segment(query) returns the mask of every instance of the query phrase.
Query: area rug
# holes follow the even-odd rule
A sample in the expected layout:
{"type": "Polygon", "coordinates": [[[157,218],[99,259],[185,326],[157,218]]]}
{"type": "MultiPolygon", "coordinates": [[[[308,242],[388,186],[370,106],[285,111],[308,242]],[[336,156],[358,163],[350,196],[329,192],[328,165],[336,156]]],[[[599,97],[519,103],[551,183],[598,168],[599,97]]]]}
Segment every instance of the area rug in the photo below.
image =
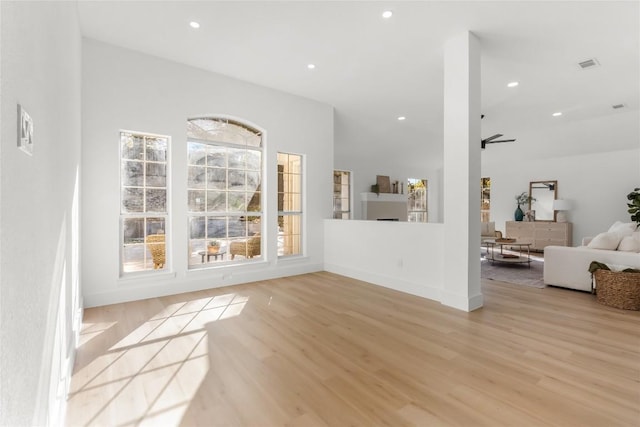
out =
{"type": "Polygon", "coordinates": [[[544,288],[545,286],[543,279],[543,270],[544,264],[543,260],[533,256],[529,269],[526,263],[518,264],[510,264],[498,262],[492,262],[484,258],[484,252],[481,261],[481,278],[485,279],[505,282],[539,288],[544,288]]]}

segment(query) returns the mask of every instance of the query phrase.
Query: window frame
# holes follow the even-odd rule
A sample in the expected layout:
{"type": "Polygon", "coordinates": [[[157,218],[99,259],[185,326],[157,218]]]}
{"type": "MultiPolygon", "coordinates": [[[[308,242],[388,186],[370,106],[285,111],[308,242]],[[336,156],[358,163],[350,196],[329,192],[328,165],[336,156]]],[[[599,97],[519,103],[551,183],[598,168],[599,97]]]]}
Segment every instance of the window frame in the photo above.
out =
{"type": "Polygon", "coordinates": [[[428,194],[429,190],[428,185],[428,179],[407,178],[407,222],[424,223],[428,223],[428,194]],[[424,183],[424,209],[411,209],[411,196],[412,190],[410,189],[412,184],[411,180],[416,181],[420,181],[424,183]],[[420,214],[423,213],[425,220],[423,221],[411,221],[411,214],[420,214]]]}
{"type": "Polygon", "coordinates": [[[333,174],[333,219],[349,220],[353,218],[353,198],[352,189],[353,171],[334,169],[333,174]],[[340,182],[336,182],[336,173],[341,173],[343,178],[346,173],[348,178],[346,183],[347,195],[345,198],[342,191],[346,185],[341,178],[340,182]],[[342,203],[340,204],[341,210],[336,210],[337,200],[344,200],[344,199],[348,200],[349,209],[346,210],[342,209],[342,203]],[[336,192],[336,187],[340,187],[340,191],[336,192]],[[346,213],[347,218],[343,218],[346,213]],[[340,215],[339,219],[336,215],[340,215]]]}
{"type": "MultiPolygon", "coordinates": [[[[171,185],[171,150],[172,140],[171,136],[149,132],[136,131],[124,129],[120,129],[118,133],[119,175],[119,213],[118,217],[119,245],[119,278],[126,278],[164,274],[171,272],[173,268],[172,264],[171,241],[171,185]],[[123,179],[123,161],[132,160],[123,158],[122,140],[123,134],[147,138],[161,138],[166,140],[166,157],[164,162],[152,162],[165,164],[165,184],[164,188],[166,193],[164,213],[156,212],[148,212],[143,208],[143,212],[124,212],[123,196],[125,187],[123,179]],[[144,220],[145,227],[144,232],[144,239],[141,245],[144,249],[143,264],[147,264],[147,254],[148,250],[146,238],[147,220],[154,218],[164,218],[165,254],[165,262],[162,268],[145,268],[134,271],[125,271],[125,244],[124,227],[125,219],[139,218],[144,220]]],[[[142,163],[146,166],[147,162],[145,149],[145,158],[142,163]]],[[[141,188],[146,189],[146,182],[141,188]]],[[[154,189],[163,187],[150,187],[154,189]]],[[[146,167],[144,173],[146,177],[146,167]]]]}
{"type": "Polygon", "coordinates": [[[296,156],[300,158],[300,180],[299,184],[300,188],[300,198],[299,202],[300,210],[280,210],[278,204],[278,198],[280,194],[279,183],[279,178],[276,179],[276,209],[277,213],[276,218],[276,235],[278,239],[280,235],[279,230],[280,226],[279,221],[280,217],[289,216],[299,218],[299,239],[298,243],[299,251],[298,253],[280,255],[280,247],[277,248],[277,259],[282,260],[306,256],[305,233],[306,211],[305,207],[306,199],[306,154],[287,152],[281,151],[276,152],[276,178],[279,173],[279,155],[296,156]]]}
{"type": "Polygon", "coordinates": [[[491,198],[491,177],[481,177],[480,189],[481,193],[480,196],[480,208],[481,222],[490,222],[491,198]],[[486,209],[484,208],[486,204],[486,209]]]}

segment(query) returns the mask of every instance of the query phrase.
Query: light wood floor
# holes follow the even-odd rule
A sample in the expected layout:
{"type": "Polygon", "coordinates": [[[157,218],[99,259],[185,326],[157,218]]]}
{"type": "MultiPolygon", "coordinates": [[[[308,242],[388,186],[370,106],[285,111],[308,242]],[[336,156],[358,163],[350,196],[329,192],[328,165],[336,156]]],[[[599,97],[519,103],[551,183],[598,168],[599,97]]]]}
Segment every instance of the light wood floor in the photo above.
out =
{"type": "Polygon", "coordinates": [[[372,425],[475,426],[640,426],[640,313],[600,306],[592,295],[556,288],[539,289],[484,280],[485,307],[469,314],[433,302],[329,273],[318,273],[86,310],[68,405],[67,424],[123,426],[135,425],[328,426],[372,425]]]}

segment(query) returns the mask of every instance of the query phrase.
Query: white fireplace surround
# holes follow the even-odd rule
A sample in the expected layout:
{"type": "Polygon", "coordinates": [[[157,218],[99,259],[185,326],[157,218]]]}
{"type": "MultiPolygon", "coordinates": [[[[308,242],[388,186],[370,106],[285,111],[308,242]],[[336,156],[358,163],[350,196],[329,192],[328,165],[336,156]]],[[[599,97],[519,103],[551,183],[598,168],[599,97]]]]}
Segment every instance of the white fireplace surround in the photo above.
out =
{"type": "Polygon", "coordinates": [[[375,194],[377,193],[360,193],[363,220],[389,220],[408,221],[407,194],[385,193],[375,194]]]}

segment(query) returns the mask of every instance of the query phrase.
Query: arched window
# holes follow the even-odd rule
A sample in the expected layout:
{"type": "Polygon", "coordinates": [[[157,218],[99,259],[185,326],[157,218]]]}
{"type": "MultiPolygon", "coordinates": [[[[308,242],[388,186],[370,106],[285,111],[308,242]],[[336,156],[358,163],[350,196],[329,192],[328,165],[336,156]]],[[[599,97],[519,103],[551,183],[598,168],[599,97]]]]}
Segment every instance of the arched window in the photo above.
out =
{"type": "Polygon", "coordinates": [[[239,121],[214,117],[193,118],[187,121],[187,135],[189,243],[189,268],[197,268],[213,264],[237,262],[260,258],[262,253],[261,224],[263,212],[261,196],[263,145],[263,135],[261,131],[239,121]]]}

